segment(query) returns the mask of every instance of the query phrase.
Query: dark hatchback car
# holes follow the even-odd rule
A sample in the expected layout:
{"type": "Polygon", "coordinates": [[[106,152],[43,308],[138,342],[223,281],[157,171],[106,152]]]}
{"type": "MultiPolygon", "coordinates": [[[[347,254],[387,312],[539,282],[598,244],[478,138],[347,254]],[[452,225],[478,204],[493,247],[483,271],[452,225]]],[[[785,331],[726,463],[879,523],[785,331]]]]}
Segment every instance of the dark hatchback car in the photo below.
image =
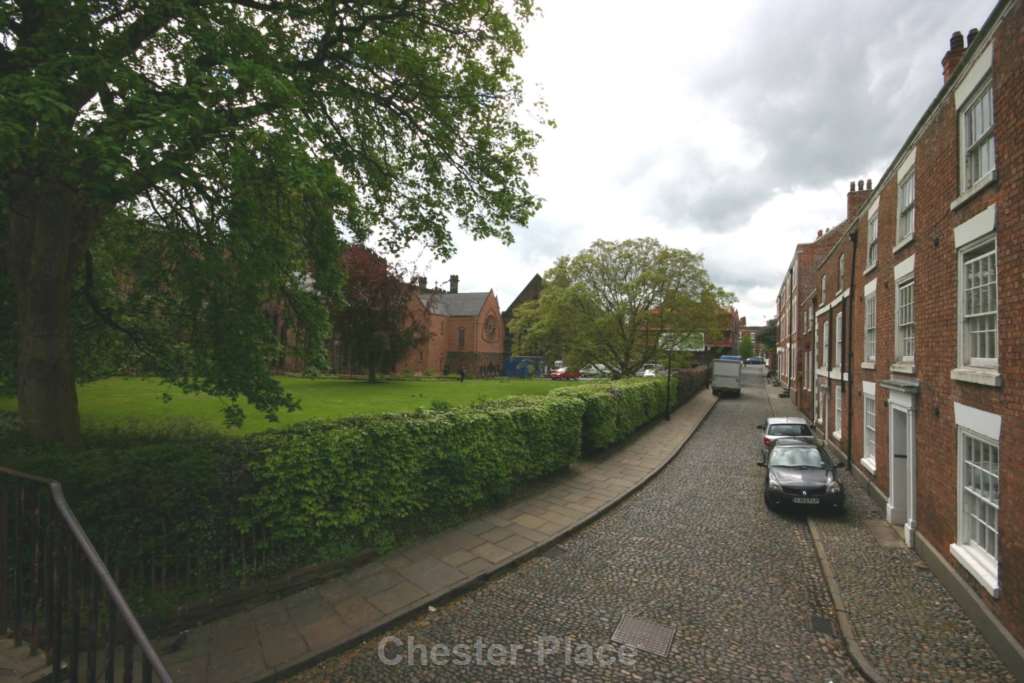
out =
{"type": "Polygon", "coordinates": [[[821,446],[798,439],[782,439],[777,440],[768,456],[764,485],[764,503],[770,508],[784,505],[807,508],[824,508],[842,511],[845,503],[845,496],[835,465],[821,446]]]}

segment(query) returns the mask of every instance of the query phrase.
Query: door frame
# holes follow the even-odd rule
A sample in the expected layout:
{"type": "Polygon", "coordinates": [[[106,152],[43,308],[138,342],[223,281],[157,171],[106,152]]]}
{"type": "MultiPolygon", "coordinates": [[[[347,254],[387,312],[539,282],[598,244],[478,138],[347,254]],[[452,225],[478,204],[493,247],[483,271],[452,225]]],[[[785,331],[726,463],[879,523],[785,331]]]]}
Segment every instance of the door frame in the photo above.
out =
{"type": "Polygon", "coordinates": [[[906,458],[905,489],[902,493],[905,498],[906,518],[903,525],[903,537],[907,546],[913,547],[916,528],[916,459],[915,446],[916,438],[915,397],[914,393],[901,391],[890,387],[888,418],[889,471],[889,499],[887,503],[887,521],[893,522],[895,507],[892,502],[899,493],[894,488],[895,479],[893,475],[895,471],[895,413],[900,412],[906,421],[906,458]]]}

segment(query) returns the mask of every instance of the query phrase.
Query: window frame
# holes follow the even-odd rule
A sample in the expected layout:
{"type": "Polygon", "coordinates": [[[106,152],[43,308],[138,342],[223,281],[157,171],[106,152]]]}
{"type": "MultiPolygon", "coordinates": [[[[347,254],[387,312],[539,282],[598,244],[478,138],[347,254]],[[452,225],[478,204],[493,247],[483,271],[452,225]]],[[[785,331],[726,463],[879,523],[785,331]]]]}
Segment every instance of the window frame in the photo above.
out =
{"type": "Polygon", "coordinates": [[[837,295],[841,294],[845,277],[845,253],[839,255],[838,268],[838,276],[837,289],[836,291],[837,295]]]}
{"type": "Polygon", "coordinates": [[[864,296],[865,322],[865,340],[864,357],[865,361],[872,362],[876,360],[877,348],[877,291],[872,291],[871,293],[864,296]]]}
{"type": "Polygon", "coordinates": [[[916,166],[911,168],[899,182],[898,186],[897,209],[897,221],[896,240],[897,244],[910,240],[914,236],[916,217],[916,166]],[[905,204],[907,187],[911,195],[909,203],[905,204]]]}
{"type": "Polygon", "coordinates": [[[998,251],[997,237],[994,232],[985,235],[957,249],[957,308],[958,342],[957,356],[959,368],[974,368],[988,370],[999,370],[999,320],[998,251]],[[971,354],[971,346],[967,324],[966,301],[967,292],[965,286],[967,279],[965,270],[968,263],[967,255],[979,252],[984,249],[984,253],[969,260],[974,261],[991,253],[993,261],[995,296],[995,305],[991,312],[977,315],[991,315],[995,316],[994,343],[995,354],[993,358],[982,357],[974,358],[971,354]]]}
{"type": "Polygon", "coordinates": [[[863,426],[864,430],[862,446],[862,454],[861,459],[863,464],[866,464],[873,472],[876,466],[877,440],[877,407],[876,396],[865,392],[863,398],[863,426]],[[868,404],[869,400],[871,403],[871,408],[869,412],[868,404]],[[871,446],[869,451],[868,447],[869,439],[871,446]],[[869,424],[869,415],[870,417],[870,427],[869,424]]]}
{"type": "Polygon", "coordinates": [[[868,216],[867,237],[868,235],[866,254],[866,270],[869,270],[877,265],[878,261],[879,241],[879,212],[877,208],[868,216]]]}
{"type": "Polygon", "coordinates": [[[844,313],[840,311],[836,313],[834,321],[834,336],[835,356],[833,360],[833,367],[837,369],[841,369],[843,364],[843,333],[844,313]]]}
{"type": "Polygon", "coordinates": [[[982,187],[994,176],[997,166],[996,159],[995,136],[994,87],[990,71],[979,83],[971,94],[958,109],[957,114],[958,118],[960,189],[962,195],[967,194],[976,189],[982,187]],[[967,115],[987,94],[990,100],[989,104],[991,116],[991,122],[988,128],[984,130],[980,136],[969,145],[967,138],[967,115]],[[991,168],[986,172],[973,179],[969,177],[969,158],[972,153],[980,149],[985,143],[992,141],[991,160],[991,168]]]}
{"type": "Polygon", "coordinates": [[[999,505],[998,494],[994,505],[974,492],[968,492],[965,480],[965,448],[969,439],[994,449],[996,457],[996,469],[994,476],[997,492],[999,488],[1001,457],[998,440],[981,434],[976,431],[962,425],[957,425],[957,511],[956,542],[951,548],[955,555],[990,592],[998,591],[999,540],[999,505]],[[989,554],[987,550],[976,541],[969,529],[971,519],[967,513],[968,500],[975,500],[994,508],[994,517],[995,555],[989,554]]]}
{"type": "Polygon", "coordinates": [[[831,367],[829,363],[830,355],[830,336],[831,322],[826,319],[823,325],[823,329],[822,350],[823,354],[822,361],[822,368],[827,371],[831,367]]]}
{"type": "Polygon", "coordinates": [[[836,439],[842,439],[842,390],[843,384],[840,382],[835,385],[833,401],[834,401],[833,410],[833,415],[834,421],[832,434],[836,439]]]}
{"type": "Polygon", "coordinates": [[[893,319],[895,330],[893,359],[899,363],[914,363],[916,355],[916,296],[915,277],[913,271],[895,282],[893,319]],[[908,287],[912,288],[912,298],[910,303],[911,323],[900,324],[900,292],[908,287]],[[903,329],[908,327],[913,329],[914,354],[910,355],[904,354],[905,339],[903,329]]]}

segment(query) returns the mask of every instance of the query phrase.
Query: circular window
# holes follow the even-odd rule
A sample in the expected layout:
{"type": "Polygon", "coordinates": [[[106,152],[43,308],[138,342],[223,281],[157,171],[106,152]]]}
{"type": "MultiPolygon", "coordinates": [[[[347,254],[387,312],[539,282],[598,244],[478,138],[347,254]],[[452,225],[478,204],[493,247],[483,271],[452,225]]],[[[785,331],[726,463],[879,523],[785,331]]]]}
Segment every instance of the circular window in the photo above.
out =
{"type": "Polygon", "coordinates": [[[483,330],[483,338],[487,341],[495,341],[497,334],[497,320],[495,316],[491,315],[485,319],[483,330]]]}

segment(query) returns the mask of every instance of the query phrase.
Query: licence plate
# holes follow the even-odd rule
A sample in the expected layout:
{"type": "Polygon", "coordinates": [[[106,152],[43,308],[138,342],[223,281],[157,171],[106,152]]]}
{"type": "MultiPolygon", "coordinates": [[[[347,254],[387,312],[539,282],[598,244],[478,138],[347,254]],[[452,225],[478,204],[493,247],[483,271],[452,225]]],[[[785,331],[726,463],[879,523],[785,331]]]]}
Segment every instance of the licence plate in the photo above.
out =
{"type": "Polygon", "coordinates": [[[813,497],[796,497],[792,500],[796,503],[801,504],[819,504],[819,498],[813,497]]]}

